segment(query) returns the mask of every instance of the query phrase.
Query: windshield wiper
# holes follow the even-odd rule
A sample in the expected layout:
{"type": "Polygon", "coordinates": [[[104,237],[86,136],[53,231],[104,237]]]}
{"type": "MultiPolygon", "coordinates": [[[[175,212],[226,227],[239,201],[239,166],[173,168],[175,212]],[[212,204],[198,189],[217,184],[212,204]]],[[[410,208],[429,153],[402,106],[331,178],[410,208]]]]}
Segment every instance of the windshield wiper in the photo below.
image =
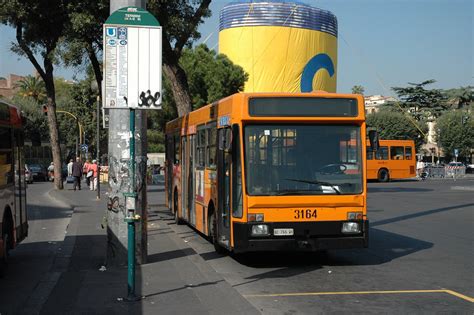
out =
{"type": "Polygon", "coordinates": [[[316,180],[312,180],[296,179],[285,178],[285,180],[304,183],[313,184],[324,186],[328,186],[332,188],[337,194],[341,194],[341,193],[337,187],[337,186],[328,182],[325,182],[316,180]]]}
{"type": "MultiPolygon", "coordinates": [[[[316,191],[311,189],[304,190],[300,189],[285,189],[283,190],[275,191],[273,195],[304,195],[309,193],[307,192],[312,192],[316,191]]],[[[322,189],[321,190],[322,192],[322,189]]]]}

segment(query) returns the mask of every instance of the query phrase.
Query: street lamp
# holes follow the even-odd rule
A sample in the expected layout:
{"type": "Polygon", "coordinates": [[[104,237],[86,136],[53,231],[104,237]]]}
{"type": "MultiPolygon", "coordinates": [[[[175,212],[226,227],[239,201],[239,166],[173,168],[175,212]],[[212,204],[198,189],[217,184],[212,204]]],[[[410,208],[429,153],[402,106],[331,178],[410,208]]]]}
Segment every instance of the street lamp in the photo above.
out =
{"type": "MultiPolygon", "coordinates": [[[[100,159],[100,149],[99,151],[100,143],[100,95],[97,95],[96,104],[96,150],[97,172],[97,197],[96,197],[99,201],[100,197],[100,164],[101,166],[100,159]]],[[[92,80],[91,85],[91,89],[94,93],[99,94],[98,84],[96,80],[92,80]]]]}

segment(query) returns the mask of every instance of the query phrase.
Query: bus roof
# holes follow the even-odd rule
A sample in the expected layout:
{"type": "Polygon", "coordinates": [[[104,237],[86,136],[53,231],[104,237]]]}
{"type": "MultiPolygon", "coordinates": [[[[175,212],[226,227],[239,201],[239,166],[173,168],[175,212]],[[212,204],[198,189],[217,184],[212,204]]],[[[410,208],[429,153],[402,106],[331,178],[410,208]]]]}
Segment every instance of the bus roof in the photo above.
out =
{"type": "MultiPolygon", "coordinates": [[[[308,93],[265,92],[243,93],[236,93],[211,104],[202,107],[182,117],[177,118],[167,123],[166,131],[171,132],[181,128],[181,134],[195,133],[196,126],[211,122],[216,122],[218,127],[222,127],[225,123],[229,123],[235,121],[249,121],[253,120],[266,121],[322,121],[348,120],[361,122],[365,120],[365,112],[364,103],[362,95],[356,94],[342,94],[319,91],[318,92],[308,93]],[[305,107],[317,108],[319,106],[324,106],[326,111],[334,105],[330,104],[338,100],[347,100],[353,103],[352,107],[356,108],[355,114],[351,115],[343,114],[321,115],[304,113],[296,115],[289,112],[296,110],[294,104],[275,114],[267,115],[265,111],[255,113],[255,114],[250,113],[249,106],[241,106],[248,105],[254,99],[262,98],[286,98],[290,99],[299,98],[307,98],[331,100],[325,104],[317,104],[314,106],[305,107]]],[[[260,105],[255,103],[254,108],[260,105]]],[[[284,108],[282,104],[280,108],[284,108]]]]}

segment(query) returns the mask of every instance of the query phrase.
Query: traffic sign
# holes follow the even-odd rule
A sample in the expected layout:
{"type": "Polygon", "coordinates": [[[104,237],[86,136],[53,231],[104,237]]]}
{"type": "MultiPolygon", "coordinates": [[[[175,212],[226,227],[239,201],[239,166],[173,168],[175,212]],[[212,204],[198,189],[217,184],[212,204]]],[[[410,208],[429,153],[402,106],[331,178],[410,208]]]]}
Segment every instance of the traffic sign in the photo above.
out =
{"type": "Polygon", "coordinates": [[[161,109],[162,91],[162,29],[155,17],[144,9],[136,7],[125,7],[114,12],[106,21],[103,26],[103,57],[104,71],[103,108],[154,109],[161,109]]]}
{"type": "Polygon", "coordinates": [[[458,149],[454,149],[454,153],[455,157],[458,157],[459,152],[458,149]]]}
{"type": "Polygon", "coordinates": [[[86,152],[88,151],[88,145],[86,144],[81,144],[80,148],[81,146],[81,151],[86,152]]]}

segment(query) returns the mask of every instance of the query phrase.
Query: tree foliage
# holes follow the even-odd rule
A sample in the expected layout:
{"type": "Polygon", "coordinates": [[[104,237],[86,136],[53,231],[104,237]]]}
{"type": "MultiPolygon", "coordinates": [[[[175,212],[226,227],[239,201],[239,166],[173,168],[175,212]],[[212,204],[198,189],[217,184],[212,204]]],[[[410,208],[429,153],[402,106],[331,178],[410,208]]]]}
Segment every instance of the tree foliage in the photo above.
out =
{"type": "Polygon", "coordinates": [[[222,98],[243,90],[245,81],[248,79],[248,75],[244,72],[242,67],[233,64],[226,56],[209,49],[204,43],[192,49],[185,49],[179,63],[185,71],[189,81],[189,87],[192,98],[193,109],[196,109],[204,105],[209,104],[222,98]]]}
{"type": "Polygon", "coordinates": [[[188,84],[188,80],[185,72],[182,68],[179,63],[183,50],[187,46],[189,47],[192,43],[201,36],[197,29],[200,24],[203,23],[203,19],[211,15],[211,11],[209,7],[211,0],[181,0],[171,1],[149,0],[147,3],[147,8],[158,20],[163,29],[163,70],[165,77],[169,80],[170,86],[169,90],[173,95],[174,101],[179,116],[182,116],[192,110],[191,103],[192,99],[188,84]]]}
{"type": "MultiPolygon", "coordinates": [[[[369,114],[366,119],[367,127],[373,127],[378,131],[380,139],[409,139],[414,140],[417,147],[420,147],[423,143],[423,137],[419,130],[401,113],[388,110],[381,110],[378,112],[369,114]]],[[[422,124],[422,129],[424,133],[428,129],[426,124],[422,124]]]]}
{"type": "MultiPolygon", "coordinates": [[[[27,57],[33,65],[41,77],[45,84],[47,99],[49,132],[56,175],[61,173],[61,153],[59,144],[58,131],[56,112],[56,99],[53,73],[54,69],[54,64],[57,64],[57,53],[56,49],[60,40],[63,35],[63,31],[68,28],[68,16],[66,8],[66,0],[31,1],[25,0],[13,0],[9,1],[3,1],[0,7],[0,23],[11,26],[16,29],[16,36],[17,44],[13,45],[12,49],[18,54],[27,57]],[[37,58],[39,56],[42,58],[43,68],[37,58]]],[[[55,187],[62,190],[63,184],[59,176],[55,178],[55,187]]]]}
{"type": "Polygon", "coordinates": [[[393,87],[392,89],[397,95],[400,101],[399,104],[402,108],[408,110],[417,121],[423,120],[434,119],[440,116],[448,107],[445,101],[445,98],[440,89],[435,89],[427,90],[425,87],[436,82],[435,80],[427,80],[420,83],[408,83],[409,86],[405,87],[393,87]]]}
{"type": "Polygon", "coordinates": [[[21,97],[28,98],[33,98],[36,102],[41,103],[45,101],[46,97],[46,90],[44,82],[41,78],[36,77],[29,75],[16,82],[16,86],[18,89],[17,95],[18,93],[21,97]]]}
{"type": "MultiPolygon", "coordinates": [[[[203,44],[198,46],[193,49],[189,48],[185,49],[181,58],[180,64],[189,79],[189,89],[192,100],[193,109],[209,104],[222,98],[238,92],[242,90],[248,77],[241,67],[233,64],[227,57],[221,54],[216,54],[213,50],[209,50],[207,46],[203,44]]],[[[163,134],[166,122],[167,122],[177,117],[176,105],[172,94],[169,92],[171,88],[171,82],[165,77],[163,88],[162,111],[150,111],[148,118],[148,152],[164,152],[164,138],[163,134]]]]}
{"type": "Polygon", "coordinates": [[[359,94],[363,95],[365,91],[364,87],[360,85],[354,85],[352,88],[352,94],[359,94]]]}
{"type": "Polygon", "coordinates": [[[443,149],[444,153],[449,161],[454,156],[454,149],[458,149],[461,158],[465,158],[470,156],[471,149],[474,147],[474,116],[472,111],[455,110],[457,111],[453,111],[447,112],[438,119],[437,124],[438,133],[437,134],[437,140],[443,149]]]}
{"type": "Polygon", "coordinates": [[[474,104],[474,86],[468,86],[452,89],[441,91],[447,100],[447,105],[454,109],[461,109],[466,108],[474,104]]]}

